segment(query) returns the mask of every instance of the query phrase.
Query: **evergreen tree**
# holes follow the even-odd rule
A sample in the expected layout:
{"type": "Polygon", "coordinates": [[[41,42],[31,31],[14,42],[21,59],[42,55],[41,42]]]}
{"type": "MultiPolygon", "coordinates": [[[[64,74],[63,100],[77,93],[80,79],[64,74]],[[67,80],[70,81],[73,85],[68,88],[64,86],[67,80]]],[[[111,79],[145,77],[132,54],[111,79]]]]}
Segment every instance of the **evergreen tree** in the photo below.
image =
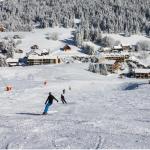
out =
{"type": "Polygon", "coordinates": [[[14,56],[15,50],[13,46],[9,46],[11,47],[8,47],[7,57],[10,58],[14,58],[14,56]]]}
{"type": "Polygon", "coordinates": [[[105,76],[109,74],[108,73],[107,69],[106,64],[102,64],[102,66],[100,70],[100,74],[105,75],[105,76]]]}
{"type": "Polygon", "coordinates": [[[8,66],[7,61],[5,57],[0,56],[0,67],[7,67],[8,66]]]}
{"type": "Polygon", "coordinates": [[[88,71],[93,72],[94,72],[95,67],[94,67],[93,63],[90,63],[89,66],[88,71]]]}
{"type": "Polygon", "coordinates": [[[100,73],[100,69],[99,64],[96,64],[95,67],[95,71],[93,72],[97,73],[100,73]]]}

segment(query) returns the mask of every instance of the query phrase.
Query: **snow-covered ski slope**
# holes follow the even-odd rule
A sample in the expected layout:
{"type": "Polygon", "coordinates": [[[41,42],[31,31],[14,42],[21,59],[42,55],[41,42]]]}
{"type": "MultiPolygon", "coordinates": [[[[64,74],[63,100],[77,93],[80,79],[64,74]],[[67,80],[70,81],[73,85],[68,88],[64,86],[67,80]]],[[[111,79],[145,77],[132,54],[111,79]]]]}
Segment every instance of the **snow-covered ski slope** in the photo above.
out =
{"type": "Polygon", "coordinates": [[[132,149],[137,148],[137,149],[150,148],[150,85],[148,84],[148,80],[122,79],[117,78],[117,75],[102,76],[98,74],[94,74],[85,70],[88,68],[88,64],[61,64],[57,65],[51,65],[27,67],[5,68],[1,68],[1,74],[8,85],[12,87],[12,91],[10,92],[5,91],[5,86],[0,79],[0,87],[1,91],[0,96],[0,149],[6,149],[14,148],[27,149],[34,148],[39,149],[43,148],[47,149],[92,149],[111,148],[118,149],[128,148],[132,149]],[[59,103],[55,102],[49,109],[50,112],[56,112],[51,115],[43,116],[33,115],[38,113],[42,113],[44,109],[46,99],[50,91],[59,101],[59,103]],[[65,97],[68,104],[63,105],[59,99],[63,89],[66,89],[65,97]],[[45,80],[49,83],[45,86],[43,84],[45,80]],[[68,90],[70,85],[73,90],[68,90]],[[139,85],[137,90],[137,85],[139,85]]]}

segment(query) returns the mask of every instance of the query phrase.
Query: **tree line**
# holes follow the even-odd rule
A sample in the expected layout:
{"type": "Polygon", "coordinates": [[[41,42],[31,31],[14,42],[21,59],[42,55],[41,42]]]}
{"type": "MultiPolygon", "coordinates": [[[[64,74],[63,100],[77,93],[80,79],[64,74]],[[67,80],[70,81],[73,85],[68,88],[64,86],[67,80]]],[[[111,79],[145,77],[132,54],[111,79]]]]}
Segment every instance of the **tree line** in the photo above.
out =
{"type": "MultiPolygon", "coordinates": [[[[31,31],[34,27],[34,23],[39,22],[41,28],[52,27],[57,26],[55,25],[63,24],[65,28],[75,27],[74,18],[80,19],[81,21],[80,27],[85,29],[84,32],[88,32],[88,30],[93,30],[93,28],[99,31],[95,31],[97,33],[101,31],[104,33],[119,33],[124,32],[128,36],[133,35],[131,34],[146,33],[148,36],[150,32],[150,5],[149,0],[107,0],[93,0],[95,1],[87,0],[74,0],[70,1],[66,0],[9,0],[5,0],[0,3],[0,24],[10,31],[31,31]]],[[[92,37],[93,40],[95,40],[99,37],[92,37]]],[[[84,37],[88,39],[88,36],[84,37]]]]}

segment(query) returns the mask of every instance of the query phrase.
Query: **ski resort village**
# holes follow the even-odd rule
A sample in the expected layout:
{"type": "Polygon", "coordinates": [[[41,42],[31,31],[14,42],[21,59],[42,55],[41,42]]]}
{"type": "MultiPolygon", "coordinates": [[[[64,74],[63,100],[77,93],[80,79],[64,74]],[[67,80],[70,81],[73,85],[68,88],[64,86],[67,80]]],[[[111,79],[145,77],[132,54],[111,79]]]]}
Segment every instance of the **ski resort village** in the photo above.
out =
{"type": "MultiPolygon", "coordinates": [[[[15,67],[19,67],[24,66],[24,67],[37,65],[60,64],[85,63],[89,63],[88,69],[90,72],[97,73],[104,75],[113,74],[118,74],[121,78],[124,77],[140,78],[143,79],[150,78],[150,61],[148,61],[150,58],[150,39],[147,37],[147,41],[143,41],[137,40],[145,37],[141,35],[135,35],[131,37],[124,37],[119,41],[117,35],[102,35],[101,40],[103,44],[102,45],[95,43],[88,42],[83,42],[83,45],[78,47],[75,44],[75,40],[73,34],[75,31],[75,29],[66,29],[62,27],[49,28],[45,29],[40,29],[37,24],[34,30],[30,33],[27,32],[23,33],[5,32],[6,29],[2,28],[0,43],[1,62],[1,66],[15,67]]],[[[80,22],[79,20],[75,19],[74,22],[80,22]]]]}
{"type": "Polygon", "coordinates": [[[0,149],[150,149],[150,4],[149,0],[136,0],[132,1],[126,0],[74,0],[70,1],[66,0],[0,0],[0,107],[0,149]]]}

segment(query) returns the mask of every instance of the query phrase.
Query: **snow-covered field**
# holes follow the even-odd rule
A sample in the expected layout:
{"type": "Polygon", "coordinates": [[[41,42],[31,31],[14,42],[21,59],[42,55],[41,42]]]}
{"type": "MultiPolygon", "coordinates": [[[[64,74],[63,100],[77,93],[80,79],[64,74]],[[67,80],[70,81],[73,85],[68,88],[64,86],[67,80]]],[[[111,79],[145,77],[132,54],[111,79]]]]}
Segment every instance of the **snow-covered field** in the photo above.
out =
{"type": "MultiPolygon", "coordinates": [[[[21,49],[25,53],[21,54],[15,54],[16,58],[24,57],[26,54],[26,53],[30,51],[32,46],[34,45],[38,45],[39,47],[39,49],[50,49],[52,53],[53,56],[65,56],[82,55],[80,56],[85,55],[82,51],[81,53],[81,49],[75,46],[73,38],[75,29],[69,28],[71,29],[67,29],[62,27],[49,28],[43,29],[37,27],[31,32],[2,32],[1,34],[0,41],[6,41],[5,37],[9,35],[9,36],[13,37],[15,35],[24,36],[24,38],[22,40],[22,44],[18,45],[16,49],[21,49]],[[47,39],[47,33],[49,33],[51,34],[55,32],[57,32],[59,35],[59,40],[56,41],[47,39]],[[72,50],[68,52],[64,52],[63,49],[63,48],[67,43],[71,48],[72,50]]],[[[20,39],[15,39],[15,41],[19,40],[20,39]]]]}
{"type": "MultiPolygon", "coordinates": [[[[44,29],[38,28],[38,26],[35,26],[35,29],[31,32],[1,32],[0,39],[0,41],[6,41],[5,37],[9,35],[9,36],[13,37],[15,35],[23,36],[26,37],[22,39],[22,44],[18,45],[16,49],[21,49],[25,53],[21,54],[15,54],[16,58],[21,58],[25,56],[27,52],[29,52],[30,51],[32,46],[36,44],[37,45],[39,46],[39,49],[50,49],[52,53],[51,55],[56,56],[61,56],[59,57],[67,56],[71,56],[78,55],[83,56],[85,55],[81,49],[75,46],[74,39],[73,40],[74,36],[75,29],[71,28],[67,29],[62,27],[56,26],[58,27],[50,28],[51,27],[44,29]],[[59,35],[59,40],[56,41],[47,39],[47,33],[49,33],[51,34],[55,32],[57,32],[59,35]],[[68,52],[64,52],[63,49],[63,48],[67,43],[71,48],[72,50],[68,52]]],[[[103,37],[107,35],[108,36],[110,36],[116,40],[118,40],[123,44],[128,44],[135,45],[138,41],[143,40],[150,41],[150,38],[140,35],[134,35],[130,37],[124,37],[123,34],[103,34],[103,37]]],[[[84,42],[86,43],[89,45],[90,45],[94,46],[95,50],[98,50],[100,47],[100,45],[95,44],[91,42],[84,42]]],[[[75,23],[79,25],[80,21],[79,19],[75,19],[75,23]]],[[[15,41],[19,40],[20,39],[15,39],[15,41]]]]}
{"type": "Polygon", "coordinates": [[[5,68],[1,68],[1,74],[8,85],[12,87],[12,91],[8,93],[5,89],[5,86],[0,79],[0,90],[1,88],[0,99],[1,112],[0,117],[0,148],[3,149],[15,148],[26,149],[34,148],[41,149],[39,148],[58,149],[89,149],[112,148],[117,149],[128,148],[132,149],[137,148],[137,149],[150,148],[150,85],[148,84],[148,80],[124,79],[119,79],[116,75],[102,76],[98,74],[94,74],[85,70],[88,68],[88,64],[63,64],[59,65],[51,65],[28,67],[5,68]],[[51,115],[43,116],[33,115],[38,113],[42,113],[44,109],[46,99],[50,91],[59,101],[59,103],[55,102],[49,109],[51,115]],[[65,87],[66,91],[65,97],[68,104],[63,105],[60,100],[60,95],[65,87]],[[28,76],[30,74],[34,75],[34,80],[30,80],[28,76]],[[45,86],[43,84],[45,80],[49,83],[45,86]],[[68,90],[70,85],[73,90],[68,90]],[[138,84],[140,87],[136,88],[138,84]]]}
{"type": "Polygon", "coordinates": [[[103,36],[109,36],[115,39],[116,40],[122,41],[120,42],[123,44],[127,44],[136,45],[137,42],[142,40],[143,41],[150,41],[150,38],[145,36],[146,35],[133,35],[130,37],[125,37],[124,34],[103,34],[103,36]]]}

